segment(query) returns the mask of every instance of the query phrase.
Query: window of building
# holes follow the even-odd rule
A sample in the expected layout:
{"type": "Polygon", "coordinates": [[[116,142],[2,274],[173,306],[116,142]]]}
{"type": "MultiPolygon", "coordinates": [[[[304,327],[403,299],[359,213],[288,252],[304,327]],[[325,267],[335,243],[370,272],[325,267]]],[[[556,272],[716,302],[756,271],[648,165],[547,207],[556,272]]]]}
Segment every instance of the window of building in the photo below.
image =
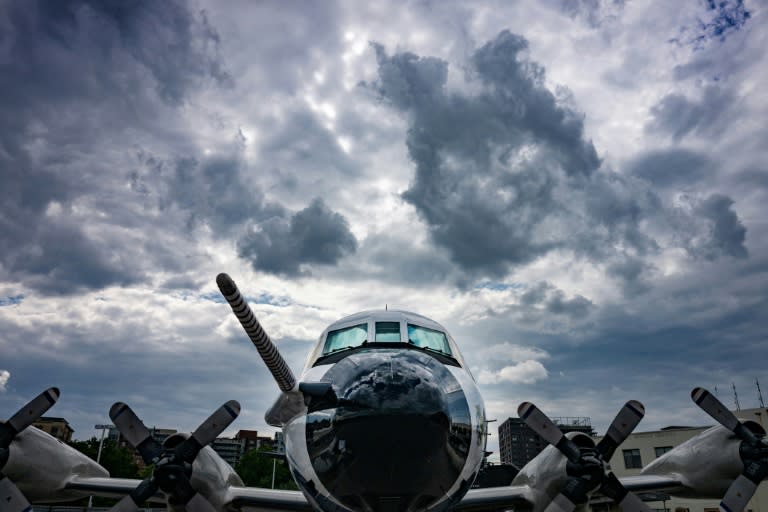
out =
{"type": "Polygon", "coordinates": [[[59,431],[59,428],[55,426],[53,426],[52,425],[50,434],[54,436],[58,435],[59,431]]]}
{"type": "Polygon", "coordinates": [[[399,322],[376,322],[375,327],[376,330],[375,335],[375,342],[401,342],[400,331],[400,326],[399,322]]]}
{"type": "Polygon", "coordinates": [[[639,449],[630,449],[628,450],[623,450],[623,454],[625,466],[626,469],[642,469],[642,464],[641,457],[639,449]]]}
{"type": "Polygon", "coordinates": [[[665,446],[661,447],[655,447],[655,456],[658,457],[672,450],[673,446],[665,446]]]}

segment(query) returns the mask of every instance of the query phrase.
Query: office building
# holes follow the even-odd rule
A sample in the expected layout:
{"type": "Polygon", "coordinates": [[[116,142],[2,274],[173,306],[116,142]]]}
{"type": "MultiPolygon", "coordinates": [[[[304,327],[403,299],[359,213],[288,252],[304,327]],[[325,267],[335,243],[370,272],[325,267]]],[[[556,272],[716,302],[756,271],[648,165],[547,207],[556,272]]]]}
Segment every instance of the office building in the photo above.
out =
{"type": "Polygon", "coordinates": [[[46,432],[56,438],[66,443],[71,442],[72,435],[74,431],[66,419],[58,417],[47,417],[43,416],[33,423],[34,426],[46,432]]]}
{"type": "MultiPolygon", "coordinates": [[[[511,464],[517,467],[521,468],[542,451],[548,445],[540,436],[527,426],[521,418],[509,418],[498,427],[499,439],[500,459],[502,464],[511,464]]],[[[565,433],[575,431],[581,432],[593,437],[594,431],[589,417],[558,417],[551,420],[565,433]]]]}

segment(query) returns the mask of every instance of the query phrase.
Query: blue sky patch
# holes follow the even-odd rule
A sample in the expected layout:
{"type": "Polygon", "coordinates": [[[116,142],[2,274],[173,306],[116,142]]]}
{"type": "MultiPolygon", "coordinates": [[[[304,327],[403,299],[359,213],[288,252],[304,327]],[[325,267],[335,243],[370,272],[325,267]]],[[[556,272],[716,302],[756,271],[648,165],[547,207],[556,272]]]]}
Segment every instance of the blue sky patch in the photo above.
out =
{"type": "Polygon", "coordinates": [[[8,296],[0,298],[0,307],[18,305],[22,303],[24,298],[24,294],[18,294],[20,295],[8,296]]]}
{"type": "Polygon", "coordinates": [[[716,40],[722,42],[731,34],[741,29],[752,16],[744,5],[743,0],[707,0],[706,4],[707,10],[706,14],[698,19],[696,24],[691,27],[682,27],[680,36],[669,41],[681,45],[690,45],[696,50],[703,49],[709,41],[716,40]]]}
{"type": "Polygon", "coordinates": [[[508,283],[498,282],[486,281],[480,283],[475,286],[475,289],[486,289],[496,291],[506,291],[512,289],[521,289],[525,288],[525,285],[521,283],[508,283]]]}

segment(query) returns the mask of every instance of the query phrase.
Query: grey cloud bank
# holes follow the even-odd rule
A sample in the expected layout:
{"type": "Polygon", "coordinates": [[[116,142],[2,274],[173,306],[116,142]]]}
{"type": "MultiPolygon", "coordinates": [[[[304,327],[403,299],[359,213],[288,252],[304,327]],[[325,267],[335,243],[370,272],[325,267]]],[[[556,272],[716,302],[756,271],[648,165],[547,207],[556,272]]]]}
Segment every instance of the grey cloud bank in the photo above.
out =
{"type": "Polygon", "coordinates": [[[716,34],[721,12],[704,4],[673,12],[664,4],[553,1],[527,5],[393,4],[377,8],[344,2],[301,8],[281,3],[193,3],[9,2],[0,9],[0,265],[0,368],[9,374],[0,397],[0,417],[47,385],[60,385],[64,396],[55,413],[76,421],[77,436],[86,437],[115,400],[129,400],[158,426],[193,428],[210,409],[233,397],[247,411],[240,428],[258,425],[276,390],[224,305],[217,303],[213,277],[221,270],[233,275],[296,370],[325,324],[358,310],[395,304],[433,317],[451,329],[482,386],[494,418],[513,413],[521,400],[534,400],[555,415],[590,415],[600,427],[627,398],[646,402],[648,428],[674,422],[700,423],[686,401],[690,387],[736,384],[742,389],[763,375],[768,245],[765,124],[768,107],[753,86],[766,80],[764,12],[750,3],[735,5],[751,15],[716,34]],[[703,43],[668,42],[680,33],[679,19],[709,19],[703,43]]]}

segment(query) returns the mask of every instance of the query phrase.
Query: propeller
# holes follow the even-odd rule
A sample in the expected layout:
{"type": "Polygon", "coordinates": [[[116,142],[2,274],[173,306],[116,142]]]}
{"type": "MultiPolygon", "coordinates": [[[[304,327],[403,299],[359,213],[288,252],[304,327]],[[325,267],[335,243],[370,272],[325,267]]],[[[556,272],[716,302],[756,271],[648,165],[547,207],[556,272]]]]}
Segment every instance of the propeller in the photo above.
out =
{"type": "Polygon", "coordinates": [[[613,499],[622,508],[623,512],[650,512],[649,508],[635,495],[627,490],[610,470],[608,463],[617,448],[630,434],[644,416],[644,407],[639,401],[629,401],[621,409],[611,424],[606,434],[595,448],[580,448],[565,436],[562,432],[543,412],[530,402],[520,404],[518,414],[530,428],[565,455],[568,460],[566,470],[569,477],[562,490],[548,506],[544,512],[572,512],[578,504],[586,502],[589,493],[596,490],[613,499]]]}
{"type": "Polygon", "coordinates": [[[3,512],[24,512],[31,509],[31,505],[18,488],[2,471],[10,456],[10,444],[17,435],[39,418],[56,403],[60,395],[58,388],[52,387],[47,389],[29,402],[4,423],[0,422],[0,500],[3,512]]]}
{"type": "Polygon", "coordinates": [[[719,423],[732,432],[742,441],[739,450],[740,456],[744,464],[743,472],[733,481],[720,504],[720,510],[726,512],[739,512],[743,510],[755,492],[760,482],[768,476],[768,445],[762,437],[758,437],[736,418],[734,414],[706,389],[699,387],[692,389],[691,396],[694,402],[703,410],[719,423]]]}
{"type": "Polygon", "coordinates": [[[154,464],[154,469],[151,476],[141,482],[134,490],[115,505],[109,512],[135,512],[139,510],[139,506],[160,490],[167,493],[172,503],[183,505],[188,512],[216,512],[210,502],[193,488],[190,482],[192,463],[202,448],[210,443],[236,419],[240,412],[240,404],[233,400],[224,404],[200,425],[191,436],[173,448],[165,448],[152,437],[149,430],[128,405],[118,402],[111,407],[109,414],[121,434],[138,452],[147,465],[154,464]]]}

